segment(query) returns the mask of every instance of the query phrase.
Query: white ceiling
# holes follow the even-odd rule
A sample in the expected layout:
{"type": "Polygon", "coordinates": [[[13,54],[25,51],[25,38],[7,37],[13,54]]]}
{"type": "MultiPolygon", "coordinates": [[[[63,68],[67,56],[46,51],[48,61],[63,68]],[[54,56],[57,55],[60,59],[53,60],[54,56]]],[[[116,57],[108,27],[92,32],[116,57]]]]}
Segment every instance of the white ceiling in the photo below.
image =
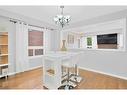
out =
{"type": "MultiPolygon", "coordinates": [[[[126,9],[127,9],[127,6],[65,6],[64,11],[65,16],[66,14],[71,15],[71,20],[70,24],[75,24],[77,22],[79,23],[81,21],[93,18],[95,17],[104,15],[119,11],[126,9]]],[[[61,10],[59,7],[60,6],[0,6],[0,9],[6,10],[11,12],[20,14],[26,16],[46,22],[50,24],[55,25],[54,20],[53,22],[53,17],[58,14],[60,14],[61,10]]]]}

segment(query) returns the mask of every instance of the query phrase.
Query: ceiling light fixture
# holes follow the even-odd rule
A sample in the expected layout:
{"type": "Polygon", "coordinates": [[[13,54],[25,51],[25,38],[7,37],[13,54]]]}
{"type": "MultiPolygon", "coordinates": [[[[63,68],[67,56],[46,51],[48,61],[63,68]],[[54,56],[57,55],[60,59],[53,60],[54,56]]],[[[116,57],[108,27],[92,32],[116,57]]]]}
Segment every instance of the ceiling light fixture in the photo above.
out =
{"type": "Polygon", "coordinates": [[[54,18],[55,23],[61,26],[62,28],[69,23],[71,19],[70,20],[70,15],[64,15],[63,12],[64,6],[60,6],[60,7],[62,10],[60,15],[56,15],[54,18]]]}

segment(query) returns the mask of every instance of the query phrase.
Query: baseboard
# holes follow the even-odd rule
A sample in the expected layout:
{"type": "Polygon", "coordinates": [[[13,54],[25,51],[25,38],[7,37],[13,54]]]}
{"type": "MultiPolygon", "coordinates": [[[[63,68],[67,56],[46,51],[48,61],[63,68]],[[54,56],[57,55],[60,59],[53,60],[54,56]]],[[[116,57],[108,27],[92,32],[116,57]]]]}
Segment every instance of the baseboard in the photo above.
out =
{"type": "Polygon", "coordinates": [[[35,69],[42,67],[43,66],[38,66],[36,67],[29,68],[25,71],[29,71],[35,69]]]}
{"type": "Polygon", "coordinates": [[[94,72],[107,75],[110,76],[122,79],[127,80],[127,77],[125,77],[113,74],[100,71],[88,68],[80,67],[79,65],[79,68],[85,70],[94,72]]]}
{"type": "MultiPolygon", "coordinates": [[[[31,68],[30,68],[24,71],[22,72],[24,72],[36,69],[41,67],[43,66],[39,66],[31,68]]],[[[11,76],[19,73],[23,73],[21,72],[12,72],[14,73],[9,73],[8,76],[11,76]]]]}
{"type": "Polygon", "coordinates": [[[16,72],[12,72],[14,73],[9,73],[8,76],[11,76],[16,74],[16,72]]]}

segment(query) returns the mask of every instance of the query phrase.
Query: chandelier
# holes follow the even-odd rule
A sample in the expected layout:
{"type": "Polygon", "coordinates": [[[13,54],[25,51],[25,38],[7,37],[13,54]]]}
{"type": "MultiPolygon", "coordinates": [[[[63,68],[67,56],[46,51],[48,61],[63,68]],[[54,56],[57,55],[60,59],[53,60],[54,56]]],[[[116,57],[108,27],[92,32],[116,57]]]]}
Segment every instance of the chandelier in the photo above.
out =
{"type": "Polygon", "coordinates": [[[71,20],[69,15],[64,15],[63,12],[64,6],[60,6],[61,10],[62,8],[61,14],[55,16],[54,19],[55,23],[61,26],[62,28],[69,23],[70,19],[71,20]]]}

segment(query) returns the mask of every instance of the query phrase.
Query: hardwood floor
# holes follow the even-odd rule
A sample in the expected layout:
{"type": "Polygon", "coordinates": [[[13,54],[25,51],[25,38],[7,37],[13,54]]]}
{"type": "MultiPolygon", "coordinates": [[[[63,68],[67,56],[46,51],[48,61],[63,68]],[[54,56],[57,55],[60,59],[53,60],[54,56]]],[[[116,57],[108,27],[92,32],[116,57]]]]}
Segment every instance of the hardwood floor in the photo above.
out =
{"type": "MultiPolygon", "coordinates": [[[[77,89],[127,89],[127,80],[125,80],[109,76],[97,73],[84,70],[80,69],[79,71],[80,75],[84,78],[80,84],[78,85],[77,89]]],[[[12,76],[8,77],[7,81],[5,78],[0,79],[0,89],[47,89],[43,87],[43,82],[42,77],[43,71],[42,73],[42,68],[39,68],[31,71],[29,71],[22,73],[12,76]]]]}
{"type": "Polygon", "coordinates": [[[102,74],[88,71],[84,70],[80,70],[80,75],[85,79],[79,84],[78,88],[81,89],[127,89],[127,80],[125,80],[114,77],[102,74]]]}

